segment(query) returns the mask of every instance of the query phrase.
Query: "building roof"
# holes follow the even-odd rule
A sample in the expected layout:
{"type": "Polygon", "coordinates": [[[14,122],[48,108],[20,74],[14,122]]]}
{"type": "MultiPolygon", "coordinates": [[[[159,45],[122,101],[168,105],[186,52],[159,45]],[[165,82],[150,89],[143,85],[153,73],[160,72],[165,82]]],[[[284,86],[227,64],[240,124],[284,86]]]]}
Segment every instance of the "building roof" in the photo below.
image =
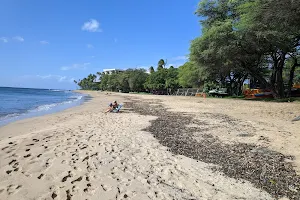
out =
{"type": "Polygon", "coordinates": [[[119,69],[103,69],[104,72],[109,71],[123,71],[125,70],[119,69]]]}

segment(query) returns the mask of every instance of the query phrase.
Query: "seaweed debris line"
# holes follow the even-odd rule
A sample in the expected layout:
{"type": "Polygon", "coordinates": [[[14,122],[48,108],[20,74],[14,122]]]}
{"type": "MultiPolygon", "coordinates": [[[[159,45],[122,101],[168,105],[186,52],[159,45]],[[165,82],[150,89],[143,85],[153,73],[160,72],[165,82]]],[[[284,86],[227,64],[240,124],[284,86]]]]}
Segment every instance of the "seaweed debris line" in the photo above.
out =
{"type": "MultiPolygon", "coordinates": [[[[185,156],[197,160],[207,163],[215,164],[218,166],[215,170],[222,172],[227,176],[232,178],[246,180],[250,182],[256,187],[266,191],[275,198],[287,197],[294,200],[300,199],[300,176],[297,175],[291,164],[285,161],[287,159],[293,159],[293,158],[271,150],[254,145],[238,143],[234,144],[226,144],[216,137],[205,133],[206,132],[196,127],[187,127],[191,123],[200,124],[205,123],[194,119],[192,114],[168,111],[159,100],[155,100],[143,101],[127,98],[130,101],[125,104],[127,108],[131,108],[133,111],[142,115],[148,115],[157,116],[157,119],[152,121],[150,126],[144,130],[150,132],[163,145],[169,148],[172,153],[185,156]],[[203,131],[201,141],[197,140],[193,137],[193,133],[203,131]]],[[[215,114],[211,114],[211,117],[215,117],[215,114]]]]}

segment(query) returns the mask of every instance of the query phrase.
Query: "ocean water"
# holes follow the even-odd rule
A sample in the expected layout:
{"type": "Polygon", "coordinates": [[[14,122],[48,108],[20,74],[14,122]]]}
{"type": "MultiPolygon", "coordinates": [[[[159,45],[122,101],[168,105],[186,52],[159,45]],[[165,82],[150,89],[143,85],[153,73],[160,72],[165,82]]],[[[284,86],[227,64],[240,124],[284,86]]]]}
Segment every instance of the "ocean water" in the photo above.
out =
{"type": "Polygon", "coordinates": [[[0,87],[0,127],[11,122],[22,119],[32,117],[39,116],[56,112],[75,106],[82,104],[86,99],[87,96],[82,94],[71,92],[73,91],[61,90],[40,89],[18,88],[4,87],[0,87]]]}

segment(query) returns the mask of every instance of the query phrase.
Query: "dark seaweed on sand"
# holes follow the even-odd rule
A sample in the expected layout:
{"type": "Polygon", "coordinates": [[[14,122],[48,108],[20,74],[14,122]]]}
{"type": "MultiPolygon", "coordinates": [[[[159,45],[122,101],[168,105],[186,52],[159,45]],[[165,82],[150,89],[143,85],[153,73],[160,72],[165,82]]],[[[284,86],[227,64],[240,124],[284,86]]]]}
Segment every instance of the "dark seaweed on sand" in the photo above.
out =
{"type": "MultiPolygon", "coordinates": [[[[125,104],[125,107],[130,108],[134,111],[142,115],[148,115],[157,116],[157,119],[152,121],[151,124],[145,131],[151,132],[158,141],[163,145],[169,148],[172,153],[182,155],[201,161],[218,165],[219,167],[214,169],[222,172],[229,177],[241,180],[247,180],[259,188],[264,190],[270,194],[275,198],[280,198],[285,196],[290,199],[300,200],[300,176],[297,175],[291,164],[285,160],[292,160],[293,158],[271,150],[254,145],[238,143],[234,144],[226,144],[216,137],[205,133],[203,129],[198,129],[194,127],[190,128],[186,126],[195,120],[191,114],[182,113],[169,111],[162,106],[159,101],[139,101],[131,100],[125,104]],[[196,132],[203,132],[202,139],[197,141],[192,135],[196,132]]],[[[224,120],[230,120],[230,117],[224,117],[224,120]]],[[[217,114],[210,114],[214,117],[218,117],[217,114]]],[[[196,124],[202,124],[199,120],[196,124]]]]}

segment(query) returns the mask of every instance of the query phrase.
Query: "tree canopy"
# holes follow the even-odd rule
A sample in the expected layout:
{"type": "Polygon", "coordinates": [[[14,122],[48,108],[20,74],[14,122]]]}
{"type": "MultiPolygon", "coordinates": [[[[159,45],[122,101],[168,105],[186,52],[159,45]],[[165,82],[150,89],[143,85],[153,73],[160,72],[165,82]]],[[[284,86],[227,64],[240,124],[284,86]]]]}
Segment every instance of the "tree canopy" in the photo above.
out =
{"type": "MultiPolygon", "coordinates": [[[[274,96],[281,97],[285,95],[284,88],[283,71],[286,66],[286,59],[293,58],[294,64],[297,60],[296,58],[299,53],[300,23],[295,23],[299,18],[300,10],[297,1],[290,0],[286,1],[276,0],[272,1],[266,0],[206,0],[200,2],[196,14],[204,19],[200,21],[203,27],[203,34],[192,41],[190,49],[190,59],[209,76],[211,80],[217,81],[223,85],[236,85],[240,86],[245,79],[250,76],[258,80],[260,87],[266,87],[273,91],[274,96]]],[[[295,69],[291,68],[292,72],[295,69]]],[[[288,81],[293,83],[293,80],[288,81]]]]}
{"type": "Polygon", "coordinates": [[[98,89],[116,91],[121,90],[126,92],[133,91],[159,91],[171,92],[181,87],[203,87],[207,88],[214,87],[226,87],[231,95],[242,95],[242,86],[246,79],[250,79],[252,87],[270,89],[275,97],[281,98],[286,96],[290,96],[293,84],[300,81],[300,54],[300,9],[299,2],[294,0],[214,0],[201,0],[195,14],[200,17],[200,23],[202,27],[202,34],[198,37],[191,41],[190,48],[189,60],[179,68],[167,67],[167,60],[161,59],[157,62],[157,67],[150,66],[149,73],[142,69],[129,69],[124,72],[110,74],[98,73],[99,79],[99,83],[94,82],[95,78],[92,74],[77,83],[83,89],[97,88],[98,89]]]}

